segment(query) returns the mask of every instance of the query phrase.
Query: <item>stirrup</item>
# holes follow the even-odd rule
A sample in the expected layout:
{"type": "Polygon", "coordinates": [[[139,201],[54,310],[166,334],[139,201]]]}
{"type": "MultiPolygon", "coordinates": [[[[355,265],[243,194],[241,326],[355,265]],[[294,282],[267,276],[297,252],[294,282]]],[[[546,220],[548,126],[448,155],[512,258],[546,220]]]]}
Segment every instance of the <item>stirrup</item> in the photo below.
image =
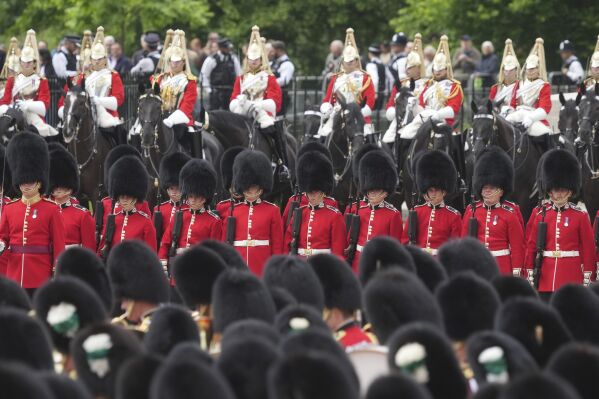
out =
{"type": "Polygon", "coordinates": [[[278,167],[278,176],[281,181],[290,181],[291,177],[289,169],[284,163],[280,163],[278,167]]]}

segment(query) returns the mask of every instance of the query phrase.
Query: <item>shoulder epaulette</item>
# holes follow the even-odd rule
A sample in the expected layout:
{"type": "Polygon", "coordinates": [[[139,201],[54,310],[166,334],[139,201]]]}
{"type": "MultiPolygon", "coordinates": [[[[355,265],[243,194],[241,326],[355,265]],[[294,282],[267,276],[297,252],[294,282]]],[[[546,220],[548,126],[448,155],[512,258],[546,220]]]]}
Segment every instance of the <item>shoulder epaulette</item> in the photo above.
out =
{"type": "Polygon", "coordinates": [[[451,212],[457,215],[461,216],[461,213],[456,209],[448,205],[446,205],[445,208],[451,212]]]}
{"type": "Polygon", "coordinates": [[[461,86],[461,82],[458,80],[451,78],[453,79],[450,79],[452,82],[461,86]]]}
{"type": "Polygon", "coordinates": [[[146,218],[150,219],[150,216],[144,212],[139,210],[136,210],[136,214],[137,213],[146,218]]]}
{"type": "Polygon", "coordinates": [[[384,203],[384,207],[391,210],[396,211],[398,211],[396,207],[393,205],[385,201],[384,203]]]}
{"type": "Polygon", "coordinates": [[[40,198],[44,201],[48,202],[55,205],[58,205],[55,201],[45,197],[40,198]]]}
{"type": "Polygon", "coordinates": [[[81,211],[87,212],[91,212],[88,209],[83,206],[79,204],[71,204],[71,208],[72,207],[81,211]]]}
{"type": "Polygon", "coordinates": [[[208,210],[207,213],[208,214],[218,220],[220,220],[220,217],[217,212],[216,212],[212,210],[208,210]]]}
{"type": "Polygon", "coordinates": [[[325,205],[326,208],[336,213],[341,214],[341,213],[338,209],[334,207],[329,205],[325,205]]]}
{"type": "Polygon", "coordinates": [[[503,200],[503,203],[505,203],[509,205],[510,206],[515,209],[517,206],[518,205],[514,202],[510,200],[503,200]]]}
{"type": "Polygon", "coordinates": [[[13,204],[21,200],[19,199],[21,198],[16,198],[18,199],[13,199],[5,204],[5,206],[8,205],[13,204]]]}
{"type": "Polygon", "coordinates": [[[217,203],[219,204],[226,203],[230,203],[230,199],[224,199],[226,200],[222,200],[217,203]]]}
{"type": "Polygon", "coordinates": [[[262,200],[263,203],[279,208],[278,207],[277,205],[273,203],[268,201],[262,200]]]}
{"type": "Polygon", "coordinates": [[[414,205],[414,208],[418,208],[423,207],[428,205],[425,203],[423,204],[414,205]]]}
{"type": "Polygon", "coordinates": [[[502,204],[501,208],[507,211],[514,213],[515,211],[515,209],[511,206],[506,204],[502,204]]]}
{"type": "Polygon", "coordinates": [[[572,203],[568,203],[570,204],[570,208],[576,211],[583,212],[581,213],[586,213],[583,209],[579,207],[576,204],[572,203]]]}
{"type": "Polygon", "coordinates": [[[188,80],[193,81],[197,81],[197,77],[191,74],[187,74],[187,76],[188,80]]]}

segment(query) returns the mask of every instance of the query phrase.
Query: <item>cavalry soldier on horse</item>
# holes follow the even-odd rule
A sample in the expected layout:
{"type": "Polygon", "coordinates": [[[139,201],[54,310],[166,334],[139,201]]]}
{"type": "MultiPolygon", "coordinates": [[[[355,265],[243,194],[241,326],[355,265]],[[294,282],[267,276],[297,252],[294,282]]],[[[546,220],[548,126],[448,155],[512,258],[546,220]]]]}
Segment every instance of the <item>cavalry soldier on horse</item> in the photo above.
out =
{"type": "Polygon", "coordinates": [[[491,87],[489,94],[489,99],[496,104],[500,111],[500,115],[505,116],[516,110],[517,105],[517,93],[520,86],[520,82],[518,78],[520,71],[520,66],[513,47],[511,39],[505,40],[505,46],[498,77],[498,82],[491,87]]]}
{"type": "Polygon", "coordinates": [[[599,83],[599,36],[598,36],[596,45],[593,53],[590,60],[587,75],[587,77],[584,82],[585,87],[587,90],[595,87],[596,84],[599,83]]]}
{"type": "Polygon", "coordinates": [[[283,129],[278,129],[275,125],[275,118],[282,105],[282,92],[275,76],[270,69],[267,55],[257,26],[253,26],[246,57],[243,67],[243,74],[236,78],[229,106],[230,111],[239,114],[253,116],[261,131],[266,137],[271,137],[274,141],[277,154],[279,158],[279,176],[287,180],[291,176],[288,169],[289,163],[286,148],[286,141],[283,129]]]}
{"type": "Polygon", "coordinates": [[[508,115],[506,119],[510,122],[515,123],[521,123],[526,130],[528,135],[532,137],[546,137],[546,148],[550,148],[556,143],[559,138],[559,132],[554,135],[546,118],[551,110],[551,89],[547,79],[543,39],[537,38],[534,46],[525,63],[525,78],[516,93],[517,99],[517,104],[516,111],[508,115]],[[553,143],[550,142],[550,138],[553,138],[553,143]]]}
{"type": "Polygon", "coordinates": [[[58,131],[44,121],[45,115],[50,106],[50,92],[47,79],[39,75],[40,62],[35,31],[29,30],[19,57],[19,73],[14,76],[8,77],[4,91],[4,95],[0,100],[0,116],[5,114],[9,106],[18,107],[23,113],[27,124],[33,125],[42,137],[48,138],[53,137],[58,135],[58,131]]]}
{"type": "Polygon", "coordinates": [[[329,85],[320,110],[326,122],[324,122],[318,134],[325,137],[332,133],[335,117],[340,112],[341,108],[338,97],[342,95],[342,100],[346,103],[356,103],[361,105],[365,124],[363,133],[367,136],[374,133],[371,116],[374,108],[376,98],[375,89],[370,76],[361,67],[360,57],[354,36],[354,29],[348,28],[346,32],[345,46],[342,55],[343,58],[339,73],[333,76],[329,85]]]}

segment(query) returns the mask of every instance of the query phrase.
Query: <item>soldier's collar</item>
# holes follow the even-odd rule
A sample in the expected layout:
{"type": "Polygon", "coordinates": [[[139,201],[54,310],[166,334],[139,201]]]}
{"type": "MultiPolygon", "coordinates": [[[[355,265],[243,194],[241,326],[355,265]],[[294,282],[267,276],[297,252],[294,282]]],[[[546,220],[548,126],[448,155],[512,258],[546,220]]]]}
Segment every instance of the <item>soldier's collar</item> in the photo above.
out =
{"type": "Polygon", "coordinates": [[[192,215],[198,215],[203,213],[207,211],[206,210],[204,207],[201,208],[197,210],[194,210],[190,208],[190,211],[192,215]]]}
{"type": "Polygon", "coordinates": [[[351,318],[344,321],[337,327],[337,331],[342,331],[357,325],[357,322],[352,318],[351,318]]]}
{"type": "Polygon", "coordinates": [[[308,204],[308,208],[311,210],[320,209],[325,207],[324,201],[316,205],[308,204]]]}
{"type": "Polygon", "coordinates": [[[137,209],[134,207],[133,209],[129,211],[125,211],[124,208],[122,211],[125,216],[129,216],[137,212],[137,209]]]}
{"type": "Polygon", "coordinates": [[[444,201],[436,205],[433,205],[432,202],[428,201],[427,204],[430,208],[437,209],[439,209],[445,207],[445,205],[444,201]]]}
{"type": "Polygon", "coordinates": [[[551,207],[556,211],[562,211],[570,208],[570,204],[571,203],[567,202],[563,205],[564,206],[558,207],[555,203],[551,202],[551,207]]]}
{"type": "Polygon", "coordinates": [[[260,204],[262,202],[261,198],[259,198],[254,201],[253,202],[248,200],[244,200],[244,203],[247,205],[252,206],[258,204],[260,204]]]}
{"type": "Polygon", "coordinates": [[[64,209],[68,207],[72,206],[72,204],[71,199],[68,199],[65,203],[61,204],[60,205],[61,209],[64,209]]]}
{"type": "Polygon", "coordinates": [[[498,201],[496,204],[492,205],[488,205],[483,202],[485,201],[481,201],[482,207],[485,209],[489,210],[501,207],[501,201],[498,201]]]}

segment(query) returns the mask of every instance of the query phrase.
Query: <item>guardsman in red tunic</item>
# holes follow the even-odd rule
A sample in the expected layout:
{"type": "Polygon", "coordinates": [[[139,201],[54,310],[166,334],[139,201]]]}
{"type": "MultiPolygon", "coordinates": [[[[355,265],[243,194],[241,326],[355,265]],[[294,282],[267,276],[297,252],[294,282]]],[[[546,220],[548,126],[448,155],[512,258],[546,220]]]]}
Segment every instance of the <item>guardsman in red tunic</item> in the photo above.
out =
{"type": "Polygon", "coordinates": [[[230,214],[231,210],[231,206],[239,202],[244,197],[240,194],[236,193],[232,186],[233,170],[233,165],[235,157],[245,149],[240,146],[235,146],[226,150],[221,157],[220,165],[220,176],[223,190],[229,193],[230,197],[221,201],[216,204],[215,209],[216,213],[218,214],[222,221],[225,221],[230,214]]]}
{"type": "Polygon", "coordinates": [[[519,87],[516,93],[516,97],[517,104],[516,111],[509,114],[506,119],[513,123],[521,123],[527,130],[527,134],[533,137],[539,137],[543,136],[554,139],[552,143],[548,143],[547,147],[556,144],[559,137],[559,132],[554,135],[548,123],[547,117],[551,110],[551,89],[550,85],[547,81],[547,75],[543,43],[543,39],[537,38],[533,48],[525,63],[525,71],[526,77],[519,87]]]}
{"type": "Polygon", "coordinates": [[[49,156],[46,142],[37,134],[24,132],[16,135],[10,140],[7,151],[7,159],[12,175],[13,184],[22,194],[22,198],[5,205],[0,221],[0,251],[8,253],[7,277],[17,282],[30,293],[42,285],[51,278],[55,261],[64,249],[64,227],[59,205],[40,196],[48,186],[49,156]]]}
{"type": "Polygon", "coordinates": [[[242,74],[236,78],[229,106],[231,112],[253,117],[263,134],[273,138],[279,158],[279,175],[285,179],[289,179],[288,161],[284,131],[275,126],[275,116],[280,112],[282,104],[282,91],[275,76],[270,69],[268,58],[257,26],[253,26],[242,74]]]}
{"type": "Polygon", "coordinates": [[[175,215],[179,210],[187,208],[187,204],[182,199],[181,190],[179,184],[179,175],[182,168],[191,158],[188,155],[181,152],[176,152],[167,155],[162,158],[159,169],[159,177],[160,189],[166,191],[169,197],[169,201],[165,201],[154,207],[154,219],[161,217],[162,227],[162,231],[157,231],[157,235],[160,240],[164,237],[164,234],[175,215]]]}
{"type": "Polygon", "coordinates": [[[6,82],[3,96],[0,100],[0,116],[5,114],[9,106],[14,106],[19,108],[23,112],[26,124],[34,125],[42,137],[52,137],[58,134],[57,130],[45,122],[45,116],[50,106],[50,92],[47,79],[39,76],[40,62],[35,31],[29,30],[19,57],[19,73],[14,76],[9,76],[6,82]]]}
{"type": "MultiPolygon", "coordinates": [[[[8,191],[11,186],[11,175],[6,163],[6,150],[4,146],[0,144],[0,219],[6,205],[13,200],[3,194],[8,191]]],[[[9,255],[6,251],[5,253],[0,254],[0,276],[6,276],[9,255]]]]}
{"type": "Polygon", "coordinates": [[[542,169],[543,188],[548,194],[552,205],[537,213],[531,232],[528,238],[525,264],[529,280],[533,275],[538,224],[543,220],[547,225],[546,244],[544,248],[539,283],[539,293],[547,295],[557,290],[562,286],[569,283],[589,285],[594,279],[593,274],[596,270],[595,261],[595,248],[592,228],[587,213],[569,202],[569,198],[579,190],[581,185],[581,167],[575,156],[565,150],[557,149],[549,151],[543,158],[542,169]]]}
{"type": "Polygon", "coordinates": [[[453,162],[447,154],[437,150],[425,152],[419,155],[415,162],[416,182],[419,191],[424,198],[426,203],[414,207],[417,223],[414,237],[410,237],[410,219],[406,220],[401,241],[405,245],[413,241],[412,244],[419,246],[432,255],[436,255],[439,247],[452,238],[458,238],[461,234],[461,214],[455,209],[445,204],[444,199],[446,195],[455,192],[457,181],[457,171],[453,162]]]}
{"type": "Polygon", "coordinates": [[[336,98],[341,95],[346,103],[355,103],[360,105],[364,119],[364,134],[367,136],[373,134],[374,130],[371,117],[376,99],[375,89],[370,76],[361,67],[360,57],[354,36],[354,29],[348,28],[346,32],[345,46],[342,55],[342,60],[340,72],[333,76],[329,84],[324,98],[320,108],[323,118],[326,122],[322,126],[318,133],[319,137],[326,137],[332,132],[334,123],[335,115],[340,112],[341,107],[336,98]]]}
{"type": "Polygon", "coordinates": [[[291,221],[286,228],[285,239],[285,249],[302,257],[308,257],[321,253],[331,253],[341,258],[346,247],[346,231],[343,216],[338,209],[325,204],[324,199],[326,193],[330,193],[334,186],[333,167],[331,161],[319,151],[312,151],[303,154],[298,160],[296,176],[297,176],[299,189],[309,201],[307,205],[300,206],[301,214],[301,221],[298,229],[293,231],[298,227],[294,219],[299,211],[291,216],[291,221]]]}
{"type": "Polygon", "coordinates": [[[520,84],[518,78],[520,70],[520,66],[513,47],[511,39],[506,39],[503,56],[499,71],[498,82],[491,87],[489,94],[489,99],[499,107],[500,115],[505,116],[516,110],[517,105],[517,94],[520,84]]]}
{"type": "MultiPolygon", "coordinates": [[[[394,162],[389,155],[382,150],[371,150],[363,156],[359,166],[359,184],[361,192],[367,197],[368,204],[361,207],[358,211],[358,216],[360,220],[360,226],[356,249],[356,253],[352,263],[354,273],[358,274],[359,258],[364,246],[372,238],[383,235],[390,236],[401,241],[402,233],[402,219],[401,212],[385,200],[390,194],[394,193],[397,182],[397,172],[394,162]]],[[[350,229],[349,234],[350,245],[352,232],[350,229]]]]}
{"type": "MultiPolygon", "coordinates": [[[[101,129],[112,136],[117,144],[121,144],[126,143],[126,131],[122,128],[123,122],[118,113],[118,108],[124,103],[125,95],[123,84],[118,72],[111,70],[108,65],[108,54],[104,44],[104,27],[98,27],[94,41],[91,47],[89,71],[81,72],[74,80],[74,84],[84,86],[85,91],[90,98],[91,102],[95,108],[96,122],[101,129]]],[[[64,110],[64,98],[61,98],[58,103],[59,109],[58,114],[61,119],[65,118],[65,112],[68,116],[69,110],[64,110]]],[[[65,93],[68,89],[69,88],[65,88],[65,93]]]]}
{"type": "Polygon", "coordinates": [[[475,209],[472,213],[472,204],[468,206],[463,218],[462,235],[475,234],[469,231],[469,224],[473,216],[476,221],[476,238],[481,241],[496,259],[500,272],[504,275],[520,276],[524,265],[525,239],[523,228],[515,208],[502,199],[510,195],[513,189],[514,173],[513,163],[505,151],[498,147],[493,146],[485,150],[478,158],[474,168],[473,189],[475,193],[482,200],[474,203],[475,209]]]}
{"type": "Polygon", "coordinates": [[[76,203],[72,195],[78,192],[79,188],[79,172],[76,159],[60,144],[56,143],[49,143],[50,157],[49,186],[47,190],[51,199],[59,205],[61,210],[65,231],[65,247],[78,246],[82,246],[94,251],[96,250],[95,231],[95,222],[88,209],[76,203]]]}
{"type": "Polygon", "coordinates": [[[163,267],[167,267],[169,259],[206,239],[220,240],[222,236],[222,224],[218,215],[206,207],[211,201],[215,191],[217,178],[214,168],[206,160],[192,159],[185,164],[180,173],[180,184],[182,194],[189,206],[180,210],[170,221],[162,240],[159,252],[159,257],[163,267]],[[179,217],[179,223],[176,222],[179,217]]]}
{"type": "Polygon", "coordinates": [[[323,312],[323,317],[328,326],[335,335],[336,340],[346,349],[361,345],[376,343],[372,338],[362,330],[358,320],[358,313],[362,306],[362,296],[360,283],[357,278],[342,260],[327,254],[322,254],[311,257],[308,262],[317,275],[322,285],[325,298],[325,308],[323,312]]]}
{"type": "Polygon", "coordinates": [[[111,198],[119,204],[119,210],[114,212],[114,223],[112,227],[109,220],[104,224],[98,252],[105,260],[111,249],[122,241],[137,240],[144,241],[152,250],[157,251],[157,242],[155,228],[149,215],[135,208],[135,204],[144,200],[148,187],[148,175],[142,162],[136,156],[126,156],[119,159],[109,170],[109,190],[111,198]]]}
{"type": "Polygon", "coordinates": [[[233,167],[233,186],[236,192],[243,193],[244,200],[235,205],[232,216],[235,221],[235,231],[228,231],[228,223],[223,231],[223,239],[233,245],[248,265],[251,271],[258,276],[262,276],[266,261],[273,255],[284,254],[282,221],[279,208],[275,205],[261,199],[262,194],[272,189],[273,181],[271,162],[262,152],[246,150],[236,156],[233,167]]]}

